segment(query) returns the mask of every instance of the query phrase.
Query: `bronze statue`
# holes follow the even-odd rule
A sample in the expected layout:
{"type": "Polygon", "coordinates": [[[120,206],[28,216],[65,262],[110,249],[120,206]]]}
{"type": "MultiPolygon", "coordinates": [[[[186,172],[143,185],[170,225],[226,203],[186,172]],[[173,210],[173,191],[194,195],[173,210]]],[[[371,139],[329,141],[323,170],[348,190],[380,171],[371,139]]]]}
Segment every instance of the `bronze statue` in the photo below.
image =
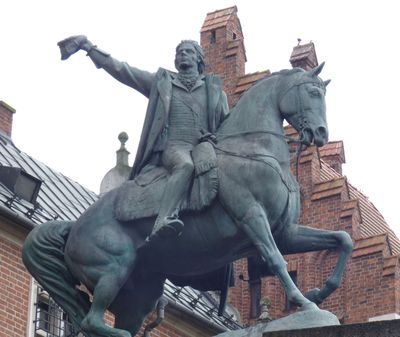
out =
{"type": "MultiPolygon", "coordinates": [[[[23,249],[23,261],[34,277],[69,314],[75,327],[89,337],[131,337],[139,330],[145,317],[155,306],[163,292],[163,285],[166,278],[181,286],[189,285],[202,290],[222,289],[215,276],[231,262],[243,257],[260,256],[270,273],[280,278],[289,302],[305,310],[319,310],[315,303],[320,303],[339,286],[347,260],[352,250],[352,240],[346,232],[320,230],[299,225],[299,187],[290,171],[290,155],[282,124],[284,118],[298,131],[303,144],[321,146],[327,142],[328,136],[325,113],[325,92],[327,83],[317,77],[323,68],[322,64],[311,71],[296,69],[275,73],[258,82],[245,93],[221,125],[217,128],[225,113],[222,90],[215,89],[220,98],[212,100],[220,109],[207,110],[215,112],[212,125],[208,122],[208,132],[215,132],[217,142],[208,140],[197,145],[193,140],[193,155],[197,180],[217,168],[217,188],[214,194],[200,205],[184,200],[181,215],[186,227],[180,236],[172,240],[156,240],[155,244],[147,244],[146,239],[152,231],[157,212],[162,187],[169,184],[171,172],[158,165],[152,164],[154,150],[144,150],[133,174],[134,179],[107,193],[95,203],[75,222],[53,221],[34,228],[26,240],[23,249]],[[298,253],[335,248],[339,253],[336,267],[322,289],[313,289],[304,296],[290,278],[282,254],[298,253]],[[216,151],[215,162],[208,162],[196,154],[210,147],[216,151]],[[105,326],[102,315],[108,309],[115,314],[115,327],[105,326]],[[76,286],[83,283],[92,294],[92,302],[76,286]]],[[[108,55],[89,45],[87,51],[92,59],[109,71],[119,67],[108,67],[97,58],[115,62],[108,55]]],[[[151,86],[146,86],[141,92],[148,96],[152,94],[151,86]]],[[[70,53],[83,47],[78,42],[78,47],[68,47],[70,53]]],[[[162,70],[158,76],[173,76],[169,72],[162,70]]],[[[144,77],[155,75],[134,71],[144,77]]],[[[120,64],[129,74],[130,67],[120,64]]],[[[183,46],[190,49],[192,45],[184,42],[183,46]]],[[[130,78],[122,77],[122,81],[130,82],[130,78]]],[[[181,61],[177,54],[178,69],[181,61]]]]}

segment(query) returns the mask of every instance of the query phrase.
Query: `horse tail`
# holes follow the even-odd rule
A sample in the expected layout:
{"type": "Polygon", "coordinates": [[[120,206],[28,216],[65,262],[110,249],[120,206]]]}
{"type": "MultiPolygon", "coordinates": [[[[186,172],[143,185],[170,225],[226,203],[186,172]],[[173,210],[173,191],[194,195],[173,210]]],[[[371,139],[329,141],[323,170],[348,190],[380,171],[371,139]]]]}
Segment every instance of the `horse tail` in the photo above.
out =
{"type": "Polygon", "coordinates": [[[90,303],[88,295],[76,287],[81,283],[75,279],[68,269],[64,259],[64,248],[72,226],[75,223],[71,221],[52,221],[38,226],[31,231],[24,243],[22,251],[22,259],[27,269],[36,280],[63,309],[67,314],[72,324],[76,331],[80,331],[81,323],[83,319],[87,314],[90,307],[90,303]]]}

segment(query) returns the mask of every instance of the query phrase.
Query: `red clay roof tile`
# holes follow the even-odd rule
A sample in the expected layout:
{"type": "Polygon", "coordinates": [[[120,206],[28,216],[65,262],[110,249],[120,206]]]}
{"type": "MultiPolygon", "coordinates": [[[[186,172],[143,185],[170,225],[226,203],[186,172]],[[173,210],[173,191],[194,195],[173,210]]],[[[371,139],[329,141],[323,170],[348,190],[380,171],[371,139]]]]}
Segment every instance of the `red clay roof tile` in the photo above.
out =
{"type": "Polygon", "coordinates": [[[201,29],[201,32],[203,32],[226,26],[229,20],[233,14],[237,13],[237,8],[238,7],[235,6],[224,9],[215,11],[207,14],[206,18],[201,29]]]}
{"type": "Polygon", "coordinates": [[[249,89],[253,84],[271,74],[272,73],[268,70],[264,70],[266,71],[251,73],[252,74],[247,74],[239,78],[238,81],[235,91],[235,94],[239,94],[249,89]]]}

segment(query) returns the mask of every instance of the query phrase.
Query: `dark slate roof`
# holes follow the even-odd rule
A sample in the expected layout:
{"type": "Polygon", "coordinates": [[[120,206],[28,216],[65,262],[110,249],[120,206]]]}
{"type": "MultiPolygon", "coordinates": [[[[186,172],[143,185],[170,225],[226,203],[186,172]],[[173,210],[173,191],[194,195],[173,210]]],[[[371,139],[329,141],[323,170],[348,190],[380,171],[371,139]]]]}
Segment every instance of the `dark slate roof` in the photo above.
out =
{"type": "Polygon", "coordinates": [[[12,203],[6,202],[12,199],[15,195],[0,182],[0,202],[2,202],[19,215],[27,215],[36,224],[53,219],[68,220],[74,220],[97,199],[97,195],[93,192],[85,188],[76,182],[68,178],[18,149],[10,140],[0,137],[0,165],[11,167],[20,168],[30,175],[42,181],[41,187],[37,199],[37,206],[18,198],[14,199],[12,203]]]}
{"type": "MultiPolygon", "coordinates": [[[[15,196],[16,195],[0,182],[0,204],[8,208],[18,216],[29,219],[36,225],[53,219],[68,220],[75,220],[94,202],[99,198],[95,193],[85,188],[78,183],[68,178],[18,149],[7,137],[0,135],[0,166],[5,166],[23,169],[28,174],[42,181],[41,187],[37,199],[37,206],[15,196]]],[[[219,317],[217,313],[218,304],[211,293],[200,292],[189,287],[180,288],[167,281],[165,287],[164,294],[168,299],[170,303],[174,303],[180,309],[199,317],[213,325],[219,327],[223,330],[233,330],[241,328],[237,321],[238,319],[235,311],[228,306],[223,316],[219,317]]]]}
{"type": "Polygon", "coordinates": [[[208,321],[212,321],[214,325],[219,327],[224,330],[236,330],[244,327],[238,323],[238,313],[228,304],[222,317],[218,316],[218,311],[219,299],[217,295],[211,292],[206,292],[198,291],[190,287],[177,287],[167,280],[164,289],[164,296],[168,297],[169,303],[173,303],[178,307],[187,312],[190,312],[199,316],[208,321]]]}

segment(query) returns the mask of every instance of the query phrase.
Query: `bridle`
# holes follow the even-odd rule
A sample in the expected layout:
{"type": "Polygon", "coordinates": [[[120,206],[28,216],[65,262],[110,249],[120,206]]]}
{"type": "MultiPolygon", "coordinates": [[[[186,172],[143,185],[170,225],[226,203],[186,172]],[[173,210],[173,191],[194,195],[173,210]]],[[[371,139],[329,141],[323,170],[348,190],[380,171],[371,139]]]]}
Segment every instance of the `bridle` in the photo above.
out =
{"type": "MultiPolygon", "coordinates": [[[[287,88],[284,89],[278,100],[278,105],[279,107],[282,100],[288,92],[295,88],[297,92],[296,99],[296,107],[299,129],[299,138],[290,137],[280,133],[268,130],[253,130],[219,135],[216,139],[216,141],[206,140],[211,143],[216,150],[226,155],[243,158],[255,161],[259,161],[273,167],[261,158],[275,158],[274,156],[263,154],[241,154],[236,152],[225,150],[216,145],[218,141],[224,139],[239,136],[259,133],[264,134],[269,134],[283,139],[290,143],[297,143],[295,174],[297,182],[299,179],[299,166],[301,153],[308,148],[309,144],[305,143],[305,135],[304,130],[306,130],[309,125],[308,119],[305,114],[304,102],[300,94],[300,86],[309,83],[316,84],[325,90],[325,86],[320,82],[314,81],[307,79],[291,85],[287,88]]],[[[318,147],[316,147],[320,165],[321,167],[320,155],[318,147]]]]}

